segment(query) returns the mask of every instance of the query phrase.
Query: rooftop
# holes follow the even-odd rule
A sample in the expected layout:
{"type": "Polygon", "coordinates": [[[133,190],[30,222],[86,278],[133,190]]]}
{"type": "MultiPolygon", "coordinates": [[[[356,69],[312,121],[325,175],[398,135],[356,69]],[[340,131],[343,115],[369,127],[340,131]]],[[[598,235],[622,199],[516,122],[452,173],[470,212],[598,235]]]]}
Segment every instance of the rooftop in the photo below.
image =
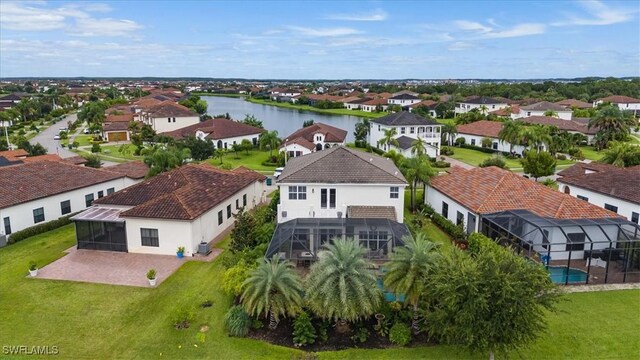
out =
{"type": "Polygon", "coordinates": [[[319,133],[325,135],[325,142],[332,142],[341,143],[345,141],[348,132],[342,129],[321,123],[315,123],[309,126],[304,127],[296,131],[292,134],[287,137],[287,139],[293,139],[302,138],[310,142],[314,142],[314,135],[319,133]]]}
{"type": "Polygon", "coordinates": [[[483,105],[490,104],[505,104],[507,103],[503,100],[489,97],[480,96],[482,97],[475,97],[467,99],[466,99],[461,103],[474,104],[479,104],[483,105]]]}
{"type": "Polygon", "coordinates": [[[145,163],[141,161],[131,161],[129,162],[123,163],[103,168],[104,170],[113,172],[118,173],[124,175],[129,178],[134,179],[141,179],[145,177],[149,171],[149,167],[145,163]]]}
{"type": "Polygon", "coordinates": [[[595,128],[589,128],[585,123],[578,122],[571,120],[566,120],[554,117],[544,116],[529,116],[531,117],[519,118],[515,120],[529,124],[536,124],[543,125],[554,126],[561,130],[579,132],[585,134],[595,134],[598,130],[595,128]]]}
{"type": "Polygon", "coordinates": [[[213,140],[224,139],[232,137],[260,134],[266,130],[225,118],[214,118],[192,125],[181,128],[173,131],[162,133],[164,135],[177,139],[179,139],[195,135],[197,131],[201,131],[206,134],[206,137],[213,140]]]}
{"type": "Polygon", "coordinates": [[[147,110],[150,116],[155,117],[194,117],[199,116],[199,114],[186,107],[175,102],[171,100],[166,100],[150,107],[147,110]]]}
{"type": "Polygon", "coordinates": [[[442,125],[434,120],[428,119],[413,113],[404,111],[394,113],[375,119],[369,120],[373,123],[389,126],[409,126],[414,125],[418,126],[422,125],[425,126],[442,125]]]}
{"type": "Polygon", "coordinates": [[[546,101],[542,101],[530,105],[522,106],[521,105],[521,110],[530,111],[571,111],[571,110],[566,108],[565,106],[559,105],[558,104],[546,101]]]}
{"type": "Polygon", "coordinates": [[[567,99],[556,102],[556,104],[570,108],[573,107],[581,109],[592,108],[592,104],[590,103],[575,99],[567,99]]]}
{"type": "MultiPolygon", "coordinates": [[[[565,173],[558,181],[566,184],[575,186],[634,203],[640,205],[640,166],[635,166],[626,168],[611,167],[607,168],[602,167],[598,171],[573,175],[565,173]]],[[[585,169],[581,165],[580,168],[585,169]]]]}
{"type": "Polygon", "coordinates": [[[503,125],[502,122],[485,120],[481,120],[472,123],[460,125],[457,126],[457,132],[460,134],[464,134],[482,136],[486,137],[497,138],[499,133],[501,130],[503,125]]]}
{"type": "Polygon", "coordinates": [[[632,98],[632,97],[617,95],[613,95],[615,96],[610,96],[598,99],[598,101],[614,103],[640,103],[640,99],[632,98]]]}

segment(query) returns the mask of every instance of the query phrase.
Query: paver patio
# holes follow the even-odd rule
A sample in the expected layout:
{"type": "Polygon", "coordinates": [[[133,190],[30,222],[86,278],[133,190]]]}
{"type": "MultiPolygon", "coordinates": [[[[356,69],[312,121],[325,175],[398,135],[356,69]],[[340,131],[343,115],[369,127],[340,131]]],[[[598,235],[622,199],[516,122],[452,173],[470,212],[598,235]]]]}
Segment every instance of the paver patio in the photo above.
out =
{"type": "Polygon", "coordinates": [[[141,254],[91,250],[79,250],[74,247],[66,250],[68,254],[39,270],[36,278],[86,282],[145,287],[150,287],[146,276],[147,270],[154,268],[157,272],[157,286],[172,274],[183,264],[187,261],[211,261],[221,253],[221,249],[216,248],[207,256],[198,256],[190,258],[178,259],[174,256],[141,254]]]}

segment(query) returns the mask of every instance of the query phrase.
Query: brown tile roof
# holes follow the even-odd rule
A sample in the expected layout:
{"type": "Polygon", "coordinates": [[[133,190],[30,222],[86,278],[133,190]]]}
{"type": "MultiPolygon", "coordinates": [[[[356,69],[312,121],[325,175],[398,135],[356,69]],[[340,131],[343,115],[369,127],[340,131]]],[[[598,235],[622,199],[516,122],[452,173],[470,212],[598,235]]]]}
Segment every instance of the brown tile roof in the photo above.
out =
{"type": "Polygon", "coordinates": [[[18,149],[14,150],[0,151],[0,157],[3,157],[10,161],[17,160],[19,160],[27,157],[28,156],[28,152],[22,149],[18,149]]]}
{"type": "Polygon", "coordinates": [[[515,120],[529,124],[537,124],[541,125],[554,126],[562,130],[578,132],[585,134],[589,134],[593,135],[597,132],[597,128],[589,128],[585,124],[570,120],[566,120],[554,117],[542,116],[530,116],[532,117],[519,118],[515,120]]]}
{"type": "Polygon", "coordinates": [[[509,116],[512,114],[518,114],[520,111],[520,107],[517,105],[513,105],[506,108],[495,110],[488,113],[491,114],[499,116],[509,116]]]}
{"type": "Polygon", "coordinates": [[[592,108],[592,104],[587,102],[582,101],[575,99],[567,99],[559,101],[555,103],[562,106],[570,107],[569,108],[573,107],[583,109],[588,108],[592,108]]]}
{"type": "Polygon", "coordinates": [[[151,97],[143,97],[133,102],[133,105],[139,108],[146,109],[161,103],[162,101],[159,100],[151,97]]]}
{"type": "Polygon", "coordinates": [[[610,167],[605,170],[602,166],[599,171],[593,173],[576,175],[565,175],[557,181],[575,186],[634,203],[640,204],[640,166],[626,168],[610,167]]]}
{"type": "Polygon", "coordinates": [[[177,139],[179,139],[195,135],[196,131],[201,131],[207,134],[207,138],[214,140],[223,139],[233,137],[260,134],[266,130],[235,121],[224,118],[214,118],[192,125],[181,128],[173,131],[162,133],[164,135],[177,139]]]}
{"type": "Polygon", "coordinates": [[[351,183],[396,184],[406,184],[405,178],[391,160],[371,153],[367,153],[341,146],[337,146],[295,158],[289,160],[278,180],[279,183],[351,183]]]}
{"type": "Polygon", "coordinates": [[[387,219],[397,221],[397,217],[395,207],[391,206],[347,206],[347,217],[349,218],[372,219],[370,218],[383,219],[387,219]]]}
{"type": "Polygon", "coordinates": [[[297,144],[303,147],[313,151],[315,149],[316,145],[313,143],[301,137],[300,137],[284,142],[283,143],[280,148],[283,148],[289,145],[293,144],[297,144]]]}
{"type": "Polygon", "coordinates": [[[434,106],[438,104],[438,102],[431,100],[424,100],[420,102],[415,104],[410,105],[409,107],[413,108],[422,107],[420,106],[430,107],[434,106]]]}
{"type": "Polygon", "coordinates": [[[521,110],[530,111],[572,111],[564,106],[559,105],[555,103],[553,103],[546,101],[543,101],[529,105],[523,106],[521,106],[521,110]]]}
{"type": "Polygon", "coordinates": [[[467,170],[456,170],[450,174],[438,176],[431,180],[431,186],[475,213],[485,214],[510,210],[528,210],[542,217],[566,219],[589,219],[618,217],[617,214],[555,190],[506,170],[495,167],[486,167],[467,170]]]}
{"type": "Polygon", "coordinates": [[[62,158],[56,154],[43,154],[45,155],[41,155],[28,157],[21,159],[24,163],[30,163],[42,161],[51,161],[55,162],[62,161],[62,158]]]}
{"type": "Polygon", "coordinates": [[[242,167],[232,171],[222,170],[207,164],[189,164],[159,175],[95,201],[96,204],[132,206],[132,208],[122,212],[121,217],[134,217],[168,219],[185,220],[193,220],[253,183],[257,181],[265,181],[265,176],[242,167]]]}
{"type": "Polygon", "coordinates": [[[287,139],[293,139],[302,138],[308,141],[313,143],[315,134],[319,133],[325,135],[325,142],[337,142],[341,143],[345,141],[348,132],[342,129],[321,123],[315,123],[309,126],[304,127],[296,131],[292,134],[287,137],[287,139]]]}
{"type": "Polygon", "coordinates": [[[45,197],[101,183],[123,177],[123,175],[92,168],[74,165],[61,161],[40,161],[12,166],[0,167],[0,209],[45,197]]]}
{"type": "Polygon", "coordinates": [[[160,103],[147,108],[146,112],[147,111],[151,117],[190,117],[199,116],[199,114],[184,106],[172,101],[168,100],[160,103]]]}
{"type": "Polygon", "coordinates": [[[84,158],[80,156],[72,156],[74,157],[64,158],[63,161],[74,165],[82,165],[86,164],[87,160],[84,158]]]}
{"type": "Polygon", "coordinates": [[[129,122],[114,122],[112,123],[106,123],[102,126],[102,130],[106,132],[109,131],[127,131],[129,128],[129,122]]]}
{"type": "Polygon", "coordinates": [[[387,99],[383,98],[377,98],[373,99],[368,99],[368,100],[361,103],[361,104],[366,105],[387,105],[388,103],[387,99]]]}
{"type": "Polygon", "coordinates": [[[640,103],[640,99],[638,99],[626,96],[614,95],[615,96],[610,96],[598,99],[598,101],[608,102],[613,103],[640,103]]]}
{"type": "Polygon", "coordinates": [[[134,116],[133,112],[128,114],[118,115],[107,115],[103,123],[122,122],[127,122],[127,123],[134,120],[134,116]]]}
{"type": "Polygon", "coordinates": [[[145,163],[141,161],[132,161],[123,163],[103,168],[103,170],[109,171],[121,174],[126,176],[132,179],[141,179],[145,177],[149,171],[149,167],[145,163]]]}
{"type": "Polygon", "coordinates": [[[494,138],[498,138],[498,135],[502,128],[502,122],[485,120],[481,120],[472,123],[460,125],[457,126],[457,132],[460,134],[464,134],[481,136],[494,138]]]}
{"type": "Polygon", "coordinates": [[[570,176],[583,175],[589,172],[602,172],[619,168],[613,165],[595,162],[586,163],[579,162],[570,167],[562,170],[557,173],[558,176],[570,176]]]}

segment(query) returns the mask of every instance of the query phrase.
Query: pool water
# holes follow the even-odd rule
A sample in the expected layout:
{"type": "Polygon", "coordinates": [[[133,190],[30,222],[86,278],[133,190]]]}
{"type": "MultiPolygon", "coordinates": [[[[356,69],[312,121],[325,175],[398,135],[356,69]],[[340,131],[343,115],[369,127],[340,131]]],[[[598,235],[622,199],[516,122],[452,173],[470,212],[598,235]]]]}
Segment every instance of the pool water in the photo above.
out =
{"type": "Polygon", "coordinates": [[[568,277],[568,283],[585,283],[587,279],[587,273],[581,270],[577,269],[562,267],[549,267],[548,270],[550,274],[551,279],[554,283],[561,284],[565,284],[568,277]]]}
{"type": "Polygon", "coordinates": [[[404,294],[399,294],[397,295],[393,293],[388,291],[384,288],[383,281],[382,279],[378,279],[377,282],[378,287],[383,291],[383,293],[385,301],[390,302],[396,302],[394,301],[400,302],[404,302],[405,298],[404,294]]]}

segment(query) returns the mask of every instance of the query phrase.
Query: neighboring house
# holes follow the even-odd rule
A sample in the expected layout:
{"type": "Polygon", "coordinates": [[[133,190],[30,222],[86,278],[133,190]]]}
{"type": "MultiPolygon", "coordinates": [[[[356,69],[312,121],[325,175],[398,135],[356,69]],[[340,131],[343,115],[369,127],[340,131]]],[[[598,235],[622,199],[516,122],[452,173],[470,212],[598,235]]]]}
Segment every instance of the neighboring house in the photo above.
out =
{"type": "Polygon", "coordinates": [[[633,97],[614,95],[616,96],[610,96],[598,99],[593,103],[593,107],[597,107],[599,105],[603,103],[610,103],[618,106],[620,110],[626,110],[631,111],[635,114],[640,113],[640,99],[632,98],[633,97]]]}
{"type": "Polygon", "coordinates": [[[422,101],[418,96],[409,94],[400,94],[394,96],[387,99],[389,105],[399,105],[403,107],[404,108],[414,104],[416,104],[422,101]]]}
{"type": "Polygon", "coordinates": [[[519,105],[511,105],[507,107],[489,112],[490,115],[494,115],[502,117],[508,117],[512,119],[519,117],[520,109],[519,105]]]}
{"type": "Polygon", "coordinates": [[[169,100],[167,100],[152,106],[142,111],[140,118],[141,121],[149,125],[158,133],[166,132],[176,130],[191,125],[197,124],[200,122],[200,118],[199,114],[184,106],[169,100]]]}
{"type": "Polygon", "coordinates": [[[515,120],[528,124],[536,124],[540,125],[553,126],[570,133],[578,133],[587,136],[588,143],[592,143],[595,135],[598,130],[596,127],[590,128],[585,123],[572,120],[564,120],[559,118],[544,116],[530,116],[532,117],[519,118],[515,120]]]}
{"type": "Polygon", "coordinates": [[[509,106],[505,100],[498,99],[482,96],[484,97],[477,97],[469,98],[457,104],[454,110],[455,114],[461,114],[466,113],[474,109],[478,109],[479,112],[481,109],[486,108],[486,111],[489,112],[505,108],[509,106]]]}
{"type": "Polygon", "coordinates": [[[311,125],[300,129],[287,137],[281,146],[279,151],[287,153],[289,157],[295,157],[305,155],[320,150],[345,144],[347,135],[347,131],[328,125],[321,123],[315,123],[311,125]]]}
{"type": "Polygon", "coordinates": [[[388,100],[385,98],[379,97],[377,98],[373,98],[361,103],[360,107],[362,111],[371,112],[382,111],[386,111],[388,108],[388,100]]]}
{"type": "MultiPolygon", "coordinates": [[[[496,121],[481,120],[468,124],[458,125],[456,139],[461,138],[465,138],[465,144],[480,147],[482,147],[482,139],[487,138],[491,139],[491,149],[502,152],[511,152],[511,143],[501,141],[498,136],[502,128],[503,123],[496,121]]],[[[513,145],[513,152],[521,156],[526,147],[519,145],[513,145]]]]}
{"type": "Polygon", "coordinates": [[[431,100],[424,100],[409,106],[409,111],[412,111],[417,108],[422,107],[427,108],[429,116],[436,118],[437,116],[436,107],[438,103],[438,102],[431,100]]]}
{"type": "Polygon", "coordinates": [[[521,118],[535,116],[544,116],[546,112],[551,111],[556,113],[558,118],[566,120],[572,120],[572,110],[560,105],[546,101],[536,103],[520,107],[520,112],[517,118],[521,118]]]}
{"type": "Polygon", "coordinates": [[[556,102],[556,104],[569,108],[584,109],[592,108],[592,104],[587,102],[582,101],[575,99],[567,99],[556,102]]]}
{"type": "Polygon", "coordinates": [[[407,183],[399,169],[389,159],[341,146],[337,146],[289,160],[276,184],[280,190],[280,202],[278,206],[278,224],[266,254],[267,258],[277,254],[282,258],[305,263],[315,260],[318,250],[334,238],[350,237],[358,241],[367,251],[366,256],[371,259],[386,259],[395,246],[402,245],[402,237],[410,234],[403,222],[404,210],[404,193],[407,183]]]}
{"type": "Polygon", "coordinates": [[[369,144],[374,147],[377,147],[384,151],[388,151],[392,147],[385,144],[379,143],[384,137],[384,130],[396,129],[396,138],[404,136],[415,139],[419,137],[425,141],[427,150],[427,155],[434,158],[440,154],[441,132],[441,124],[431,119],[427,119],[418,115],[406,111],[402,111],[378,118],[370,120],[370,124],[369,144]]]}
{"type": "Polygon", "coordinates": [[[553,265],[549,270],[553,281],[563,283],[615,282],[640,281],[637,266],[625,261],[634,255],[640,240],[640,227],[615,213],[562,193],[512,172],[495,167],[477,168],[467,170],[456,167],[448,174],[433,178],[427,188],[425,201],[437,212],[454,223],[465,227],[468,233],[477,231],[503,244],[513,246],[517,252],[546,265],[553,265]],[[566,277],[568,272],[575,276],[566,277]],[[559,264],[563,267],[553,268],[559,264]]]}
{"type": "Polygon", "coordinates": [[[0,215],[1,223],[0,232],[7,235],[34,225],[57,219],[62,216],[85,209],[90,206],[94,200],[125,188],[138,180],[129,178],[125,174],[117,172],[75,165],[62,161],[38,161],[12,166],[0,167],[0,215]]]}
{"type": "Polygon", "coordinates": [[[102,136],[106,141],[111,142],[126,141],[130,141],[130,135],[129,125],[134,119],[134,113],[126,113],[118,115],[112,114],[108,114],[105,119],[102,128],[102,136]]]}
{"type": "Polygon", "coordinates": [[[620,168],[612,165],[592,163],[577,163],[571,167],[559,172],[557,181],[559,186],[559,191],[616,213],[625,217],[636,224],[640,223],[640,166],[625,168],[620,168]]]}
{"type": "Polygon", "coordinates": [[[211,140],[217,149],[231,149],[233,144],[239,144],[245,139],[250,141],[254,146],[258,146],[260,134],[267,130],[232,120],[224,118],[214,118],[175,130],[166,132],[160,134],[171,137],[175,139],[182,139],[190,136],[194,136],[201,140],[211,140]]]}
{"type": "Polygon", "coordinates": [[[231,228],[234,223],[233,215],[243,208],[248,210],[265,201],[266,197],[264,176],[256,172],[243,168],[239,168],[232,171],[222,170],[206,164],[189,164],[159,175],[106,197],[95,201],[95,205],[72,218],[75,222],[78,249],[89,249],[167,255],[174,255],[178,247],[185,247],[185,256],[191,256],[196,253],[201,242],[210,243],[231,228]]]}

